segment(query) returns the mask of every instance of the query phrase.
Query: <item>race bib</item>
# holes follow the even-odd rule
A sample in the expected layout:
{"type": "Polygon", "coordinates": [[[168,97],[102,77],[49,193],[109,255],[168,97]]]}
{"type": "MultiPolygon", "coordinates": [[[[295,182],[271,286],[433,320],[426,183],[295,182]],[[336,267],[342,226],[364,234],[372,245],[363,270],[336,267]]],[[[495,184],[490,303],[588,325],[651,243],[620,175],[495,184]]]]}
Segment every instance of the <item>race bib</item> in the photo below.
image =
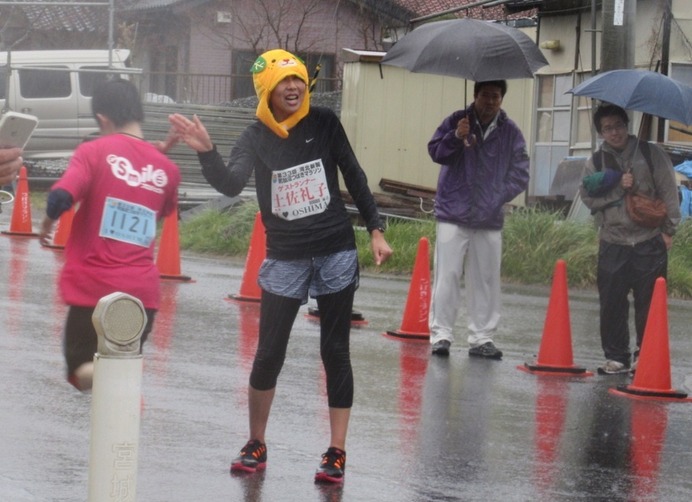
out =
{"type": "Polygon", "coordinates": [[[155,238],[156,232],[156,213],[147,207],[115,198],[107,197],[105,203],[100,227],[99,236],[144,247],[149,247],[155,238]]]}
{"type": "Polygon", "coordinates": [[[325,171],[321,158],[307,163],[272,173],[272,213],[285,220],[294,220],[321,213],[325,211],[330,201],[330,194],[328,188],[325,171]]]}

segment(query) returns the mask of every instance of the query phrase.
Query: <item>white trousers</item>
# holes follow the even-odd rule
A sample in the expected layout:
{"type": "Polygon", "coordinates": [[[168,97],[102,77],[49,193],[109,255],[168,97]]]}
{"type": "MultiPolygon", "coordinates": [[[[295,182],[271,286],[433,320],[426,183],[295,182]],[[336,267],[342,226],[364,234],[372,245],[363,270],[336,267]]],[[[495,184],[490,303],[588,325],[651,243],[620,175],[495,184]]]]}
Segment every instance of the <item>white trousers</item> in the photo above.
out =
{"type": "Polygon", "coordinates": [[[500,319],[501,296],[501,267],[502,235],[501,230],[476,230],[449,223],[438,222],[434,260],[434,274],[430,316],[431,345],[444,338],[452,343],[455,323],[457,319],[461,301],[462,277],[465,285],[468,322],[468,343],[472,347],[491,341],[500,319]]]}

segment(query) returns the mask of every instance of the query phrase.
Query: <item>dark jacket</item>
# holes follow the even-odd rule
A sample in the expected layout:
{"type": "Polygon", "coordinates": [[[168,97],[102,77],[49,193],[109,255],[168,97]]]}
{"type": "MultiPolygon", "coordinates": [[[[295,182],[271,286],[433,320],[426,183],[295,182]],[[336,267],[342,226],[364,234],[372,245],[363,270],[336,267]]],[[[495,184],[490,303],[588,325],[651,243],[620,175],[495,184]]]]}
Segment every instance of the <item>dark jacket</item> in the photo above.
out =
{"type": "Polygon", "coordinates": [[[503,110],[499,112],[495,129],[484,139],[478,122],[471,128],[477,139],[476,145],[466,147],[463,141],[455,136],[458,121],[471,111],[473,103],[469,108],[455,112],[443,121],[428,144],[428,151],[433,161],[442,165],[439,176],[435,201],[435,215],[437,220],[477,229],[501,229],[504,222],[503,205],[512,200],[527,188],[529,179],[529,160],[524,137],[517,126],[503,110]]]}
{"type": "Polygon", "coordinates": [[[227,166],[216,149],[199,154],[203,174],[209,183],[222,194],[233,196],[240,193],[254,172],[257,197],[267,238],[267,257],[280,259],[295,259],[322,256],[349,249],[355,249],[355,237],[353,227],[340,192],[338,172],[342,174],[346,187],[369,231],[383,226],[365,174],[357,160],[338,117],[330,109],[311,107],[309,114],[290,130],[288,138],[280,138],[259,121],[247,127],[235,144],[227,166]],[[325,196],[325,187],[319,187],[320,194],[312,193],[305,195],[301,184],[306,178],[297,178],[295,191],[289,196],[312,200],[316,203],[302,209],[310,215],[287,220],[277,208],[283,194],[272,194],[272,186],[276,186],[282,171],[299,166],[305,170],[311,169],[320,162],[324,169],[329,200],[325,207],[313,195],[325,196]]]}

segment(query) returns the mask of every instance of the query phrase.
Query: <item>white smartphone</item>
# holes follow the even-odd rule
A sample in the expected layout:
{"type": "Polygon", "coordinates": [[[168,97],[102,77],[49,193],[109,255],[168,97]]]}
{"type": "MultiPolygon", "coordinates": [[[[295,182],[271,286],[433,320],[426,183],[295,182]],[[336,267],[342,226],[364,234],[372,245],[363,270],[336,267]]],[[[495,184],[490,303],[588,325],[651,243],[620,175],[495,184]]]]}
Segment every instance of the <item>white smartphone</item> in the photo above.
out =
{"type": "Polygon", "coordinates": [[[38,123],[38,119],[36,116],[10,111],[8,111],[0,117],[0,148],[8,148],[15,147],[24,148],[34,131],[38,123]]]}

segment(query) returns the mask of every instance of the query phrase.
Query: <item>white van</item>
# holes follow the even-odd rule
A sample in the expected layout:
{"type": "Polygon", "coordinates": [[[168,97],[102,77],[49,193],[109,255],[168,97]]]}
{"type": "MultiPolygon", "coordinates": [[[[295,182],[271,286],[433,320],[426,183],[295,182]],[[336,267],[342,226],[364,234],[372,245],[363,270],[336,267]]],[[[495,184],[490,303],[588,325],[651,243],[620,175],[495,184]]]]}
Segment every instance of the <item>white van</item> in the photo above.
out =
{"type": "MultiPolygon", "coordinates": [[[[0,114],[10,110],[37,116],[39,120],[38,126],[25,149],[24,157],[28,159],[68,157],[81,140],[99,131],[91,112],[91,97],[95,85],[109,76],[109,50],[42,50],[37,51],[13,51],[9,54],[10,60],[8,65],[8,52],[0,52],[0,114]]],[[[111,50],[111,69],[126,68],[129,50],[111,50]]]]}

